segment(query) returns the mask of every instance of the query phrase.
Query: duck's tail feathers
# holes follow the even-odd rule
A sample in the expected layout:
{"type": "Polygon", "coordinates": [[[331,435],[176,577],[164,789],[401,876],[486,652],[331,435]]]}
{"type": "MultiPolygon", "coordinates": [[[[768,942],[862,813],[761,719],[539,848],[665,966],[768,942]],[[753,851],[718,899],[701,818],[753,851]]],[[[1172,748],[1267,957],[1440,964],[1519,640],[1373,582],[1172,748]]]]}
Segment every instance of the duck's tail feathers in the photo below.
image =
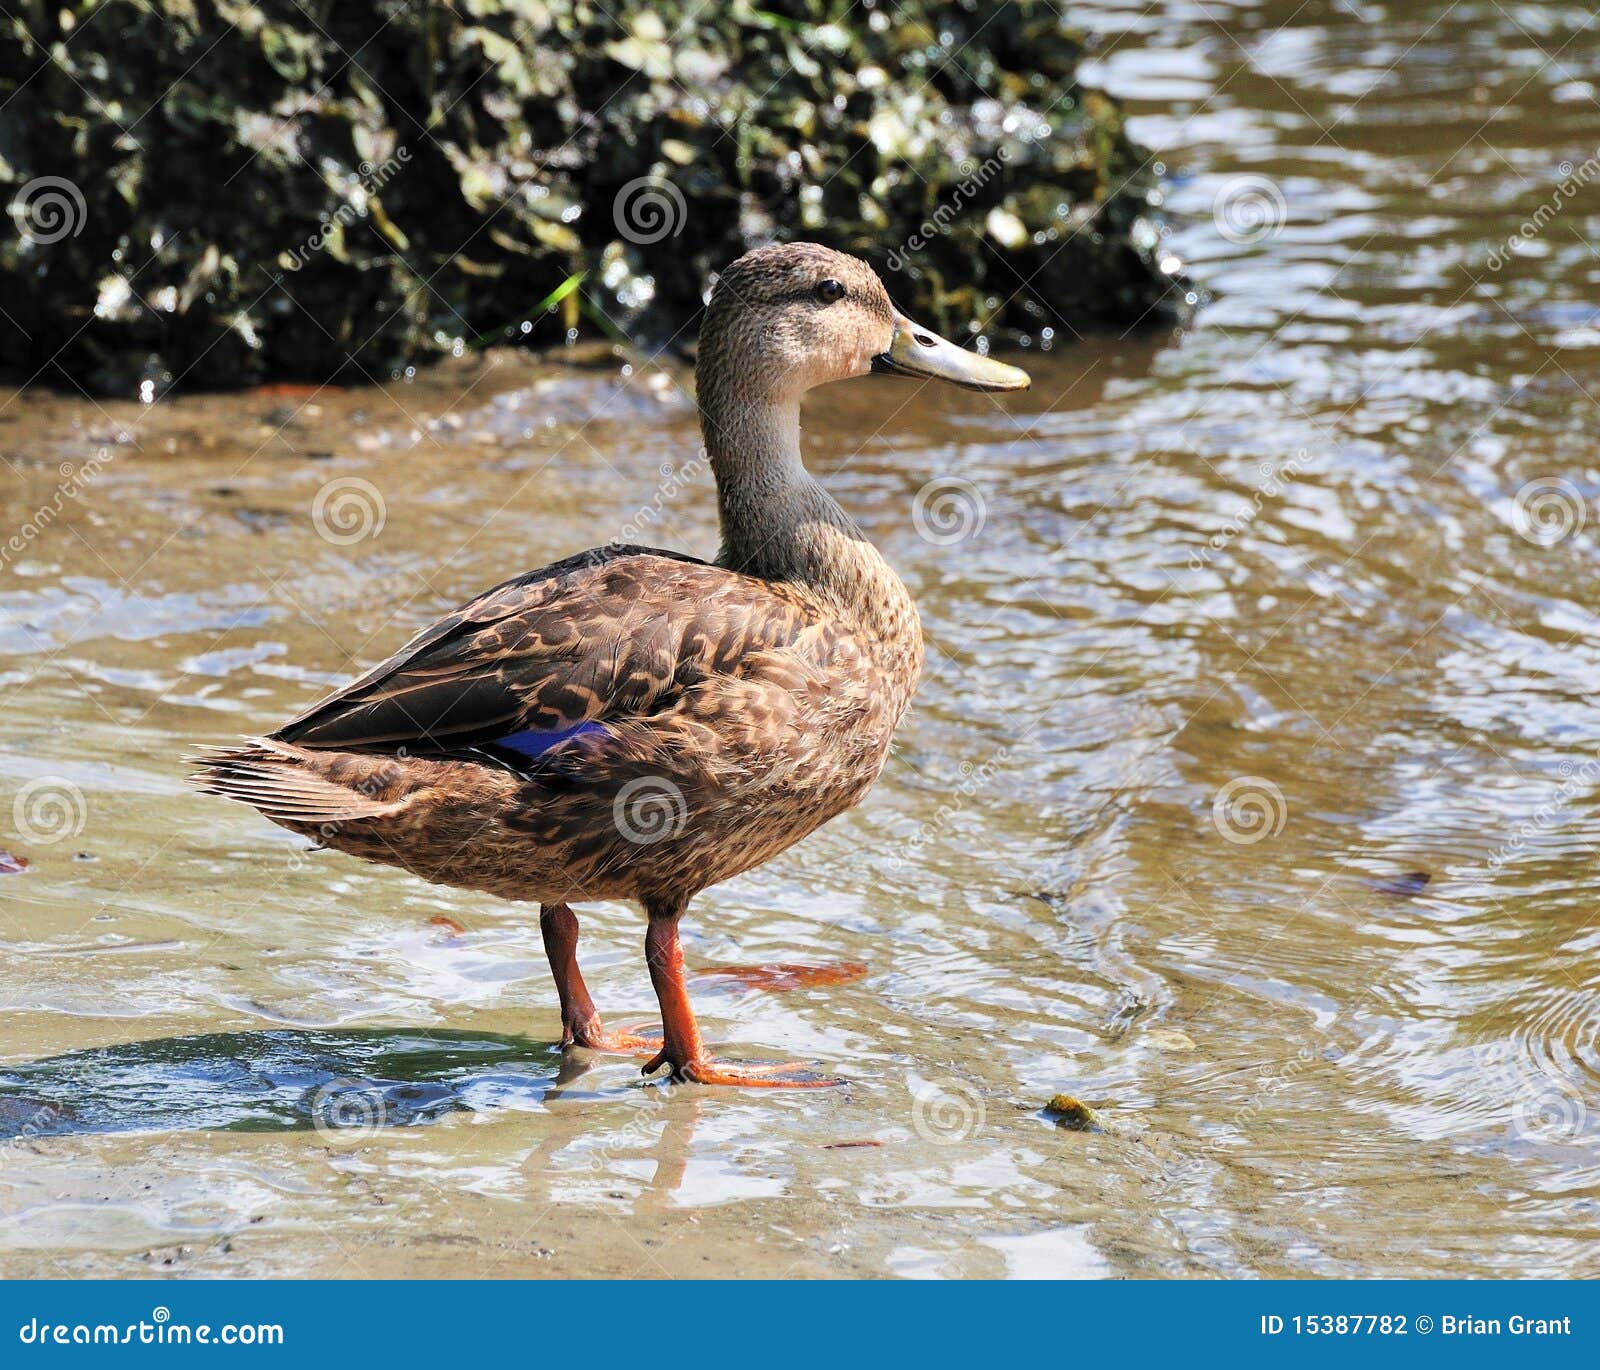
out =
{"type": "Polygon", "coordinates": [[[187,759],[198,768],[188,779],[200,790],[250,805],[274,821],[288,825],[318,826],[385,817],[398,812],[406,803],[405,797],[393,798],[393,787],[372,776],[333,777],[329,774],[331,755],[264,739],[253,739],[235,746],[202,748],[187,759]]]}

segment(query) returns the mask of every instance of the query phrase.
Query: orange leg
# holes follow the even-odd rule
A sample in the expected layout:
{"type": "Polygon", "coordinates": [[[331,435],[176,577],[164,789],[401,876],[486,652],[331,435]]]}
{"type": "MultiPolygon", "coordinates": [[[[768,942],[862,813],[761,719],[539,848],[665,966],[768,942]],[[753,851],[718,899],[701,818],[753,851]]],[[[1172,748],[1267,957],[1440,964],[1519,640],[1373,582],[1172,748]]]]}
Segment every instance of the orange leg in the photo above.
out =
{"type": "Polygon", "coordinates": [[[839,1079],[818,1073],[802,1063],[756,1064],[714,1061],[706,1051],[689,1001],[684,976],[684,961],[678,931],[679,908],[650,911],[645,953],[663,1016],[663,1048],[642,1068],[645,1075],[670,1065],[672,1078],[705,1084],[773,1088],[823,1088],[845,1083],[839,1079]]]}
{"type": "Polygon", "coordinates": [[[576,917],[566,904],[541,905],[540,924],[546,951],[557,986],[562,1016],[562,1047],[577,1045],[596,1050],[635,1055],[656,1050],[661,1041],[627,1032],[615,1033],[605,1031],[581,974],[576,955],[579,927],[576,917]]]}

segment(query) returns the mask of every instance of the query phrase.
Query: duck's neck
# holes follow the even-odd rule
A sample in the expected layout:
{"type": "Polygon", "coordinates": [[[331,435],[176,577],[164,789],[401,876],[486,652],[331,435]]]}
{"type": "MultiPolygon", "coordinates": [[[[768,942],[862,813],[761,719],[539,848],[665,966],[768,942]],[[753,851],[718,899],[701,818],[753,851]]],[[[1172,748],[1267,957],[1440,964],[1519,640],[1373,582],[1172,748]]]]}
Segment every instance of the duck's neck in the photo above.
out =
{"type": "Polygon", "coordinates": [[[714,386],[701,396],[701,425],[717,486],[722,540],[718,564],[749,575],[803,586],[840,616],[878,641],[891,655],[921,667],[921,630],[915,607],[903,584],[854,522],[805,469],[801,459],[798,399],[719,404],[714,386]]]}

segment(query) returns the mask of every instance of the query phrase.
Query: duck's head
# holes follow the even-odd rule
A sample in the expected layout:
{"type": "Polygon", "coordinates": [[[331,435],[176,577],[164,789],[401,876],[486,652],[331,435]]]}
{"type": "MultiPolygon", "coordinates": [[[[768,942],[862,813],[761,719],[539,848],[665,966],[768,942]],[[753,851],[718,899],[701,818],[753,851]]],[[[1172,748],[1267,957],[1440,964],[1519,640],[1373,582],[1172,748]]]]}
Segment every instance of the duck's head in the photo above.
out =
{"type": "Polygon", "coordinates": [[[772,401],[795,401],[808,389],[829,382],[873,373],[943,380],[975,391],[1025,390],[1031,382],[1023,370],[966,350],[909,320],[894,307],[882,282],[864,261],[818,244],[798,243],[761,247],[740,258],[721,274],[713,290],[702,326],[697,370],[703,403],[709,390],[772,401]]]}

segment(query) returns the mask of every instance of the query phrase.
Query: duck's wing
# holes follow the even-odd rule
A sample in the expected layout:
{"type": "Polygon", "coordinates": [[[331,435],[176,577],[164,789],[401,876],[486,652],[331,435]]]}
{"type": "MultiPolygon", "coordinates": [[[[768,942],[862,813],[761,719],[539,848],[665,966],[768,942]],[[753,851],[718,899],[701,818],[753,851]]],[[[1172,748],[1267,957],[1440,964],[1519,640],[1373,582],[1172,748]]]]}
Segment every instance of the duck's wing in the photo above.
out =
{"type": "Polygon", "coordinates": [[[817,625],[818,613],[807,601],[785,588],[669,552],[637,547],[608,547],[587,552],[503,583],[428,627],[388,660],[309,709],[272,735],[274,740],[320,749],[443,752],[490,748],[498,758],[533,757],[580,732],[669,708],[685,691],[713,674],[737,674],[741,659],[797,642],[817,625]]]}

